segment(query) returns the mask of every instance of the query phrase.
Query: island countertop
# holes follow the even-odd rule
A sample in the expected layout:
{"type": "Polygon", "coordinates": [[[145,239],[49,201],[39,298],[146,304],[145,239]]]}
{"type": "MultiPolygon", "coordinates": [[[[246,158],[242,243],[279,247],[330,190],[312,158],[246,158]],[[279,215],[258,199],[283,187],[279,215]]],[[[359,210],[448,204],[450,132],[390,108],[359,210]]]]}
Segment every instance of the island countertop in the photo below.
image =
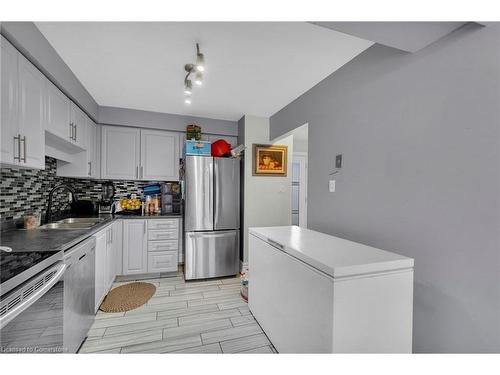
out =
{"type": "Polygon", "coordinates": [[[384,272],[411,268],[415,265],[413,259],[394,253],[308,229],[295,226],[279,226],[275,227],[259,227],[249,228],[249,233],[265,241],[293,257],[334,278],[384,272]]]}

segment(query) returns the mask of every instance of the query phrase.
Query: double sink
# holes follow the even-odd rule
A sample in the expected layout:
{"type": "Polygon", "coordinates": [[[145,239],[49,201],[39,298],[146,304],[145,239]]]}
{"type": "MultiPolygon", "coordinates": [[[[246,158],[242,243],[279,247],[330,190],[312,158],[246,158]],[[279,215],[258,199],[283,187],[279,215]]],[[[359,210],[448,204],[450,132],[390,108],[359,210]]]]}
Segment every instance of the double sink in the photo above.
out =
{"type": "Polygon", "coordinates": [[[86,217],[88,218],[69,218],[50,223],[40,226],[40,229],[87,229],[92,227],[106,220],[105,218],[86,217]]]}

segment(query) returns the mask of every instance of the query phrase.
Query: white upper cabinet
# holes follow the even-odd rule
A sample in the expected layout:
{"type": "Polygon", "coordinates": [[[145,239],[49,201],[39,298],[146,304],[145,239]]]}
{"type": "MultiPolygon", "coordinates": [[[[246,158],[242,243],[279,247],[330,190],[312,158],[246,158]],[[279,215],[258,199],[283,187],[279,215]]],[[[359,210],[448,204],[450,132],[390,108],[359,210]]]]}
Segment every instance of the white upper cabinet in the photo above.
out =
{"type": "Polygon", "coordinates": [[[97,126],[92,120],[85,115],[85,134],[86,138],[85,143],[86,150],[72,155],[71,162],[60,160],[57,161],[57,175],[63,177],[99,178],[100,174],[99,153],[98,141],[97,130],[98,132],[97,126]]]}
{"type": "Polygon", "coordinates": [[[17,140],[13,139],[18,135],[18,71],[18,51],[1,36],[1,76],[0,80],[1,86],[1,111],[1,146],[0,150],[1,156],[1,162],[7,164],[14,164],[19,152],[17,140]]]}
{"type": "Polygon", "coordinates": [[[1,149],[2,163],[25,168],[45,169],[44,114],[44,93],[45,83],[44,78],[40,71],[18,52],[7,40],[1,37],[1,89],[2,105],[1,116],[2,122],[1,126],[2,136],[1,149]]]}
{"type": "Polygon", "coordinates": [[[101,178],[110,179],[125,179],[132,180],[175,181],[179,179],[179,145],[178,134],[174,132],[111,126],[102,126],[101,137],[101,178]]]}
{"type": "Polygon", "coordinates": [[[87,118],[87,164],[88,170],[87,170],[89,178],[99,178],[100,174],[99,154],[98,139],[98,129],[96,124],[89,118],[87,118]]]}
{"type": "Polygon", "coordinates": [[[53,84],[50,81],[46,80],[46,120],[45,131],[62,139],[71,141],[72,132],[70,116],[70,109],[71,103],[69,99],[53,84]]]}
{"type": "Polygon", "coordinates": [[[101,126],[101,178],[108,179],[122,179],[133,180],[138,179],[139,174],[140,152],[140,130],[135,128],[131,128],[111,126],[101,126]]]}
{"type": "Polygon", "coordinates": [[[161,180],[159,181],[171,180],[175,181],[179,179],[179,166],[178,133],[155,130],[141,130],[141,154],[140,179],[145,180],[161,180]]]}
{"type": "Polygon", "coordinates": [[[37,68],[21,55],[19,58],[19,83],[20,87],[19,118],[19,132],[21,136],[21,152],[22,158],[21,162],[27,167],[31,167],[41,169],[45,169],[45,153],[44,130],[44,102],[45,78],[37,68]]]}
{"type": "Polygon", "coordinates": [[[72,140],[75,145],[82,149],[86,149],[87,143],[86,136],[87,138],[87,117],[85,113],[71,101],[71,112],[70,110],[71,123],[73,130],[73,135],[72,140]]]}

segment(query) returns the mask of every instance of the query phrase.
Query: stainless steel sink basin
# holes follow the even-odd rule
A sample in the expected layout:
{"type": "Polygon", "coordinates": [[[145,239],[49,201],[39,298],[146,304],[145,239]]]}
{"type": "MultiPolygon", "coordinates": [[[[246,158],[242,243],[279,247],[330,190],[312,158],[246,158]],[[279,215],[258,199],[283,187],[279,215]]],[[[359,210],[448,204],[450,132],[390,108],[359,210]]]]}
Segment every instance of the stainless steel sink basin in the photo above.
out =
{"type": "Polygon", "coordinates": [[[87,229],[92,227],[96,225],[105,220],[104,218],[69,218],[50,223],[40,226],[40,229],[64,229],[68,230],[75,229],[87,229]]]}
{"type": "Polygon", "coordinates": [[[79,223],[86,224],[95,224],[101,222],[105,220],[104,218],[98,218],[88,217],[86,218],[69,218],[57,221],[56,223],[71,224],[75,224],[79,223]]]}

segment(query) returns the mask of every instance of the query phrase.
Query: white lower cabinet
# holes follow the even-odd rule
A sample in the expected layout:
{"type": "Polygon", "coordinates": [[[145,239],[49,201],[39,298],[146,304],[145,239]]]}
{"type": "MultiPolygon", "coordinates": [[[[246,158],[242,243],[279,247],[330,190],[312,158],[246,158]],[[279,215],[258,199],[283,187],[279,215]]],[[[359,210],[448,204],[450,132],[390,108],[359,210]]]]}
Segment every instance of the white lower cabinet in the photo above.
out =
{"type": "Polygon", "coordinates": [[[147,273],[147,233],[146,220],[140,219],[127,219],[123,221],[123,274],[125,275],[147,273]]]}
{"type": "Polygon", "coordinates": [[[177,272],[178,262],[179,236],[179,218],[172,218],[170,219],[129,219],[123,220],[123,274],[126,275],[163,272],[177,272]]]}
{"type": "Polygon", "coordinates": [[[117,220],[94,235],[96,239],[95,289],[95,311],[97,311],[104,298],[111,288],[116,276],[122,273],[122,220],[117,220]]]}
{"type": "Polygon", "coordinates": [[[95,262],[95,311],[97,311],[107,291],[106,286],[107,283],[106,278],[107,271],[106,268],[107,248],[108,242],[108,232],[107,227],[94,235],[96,239],[95,262]]]}

